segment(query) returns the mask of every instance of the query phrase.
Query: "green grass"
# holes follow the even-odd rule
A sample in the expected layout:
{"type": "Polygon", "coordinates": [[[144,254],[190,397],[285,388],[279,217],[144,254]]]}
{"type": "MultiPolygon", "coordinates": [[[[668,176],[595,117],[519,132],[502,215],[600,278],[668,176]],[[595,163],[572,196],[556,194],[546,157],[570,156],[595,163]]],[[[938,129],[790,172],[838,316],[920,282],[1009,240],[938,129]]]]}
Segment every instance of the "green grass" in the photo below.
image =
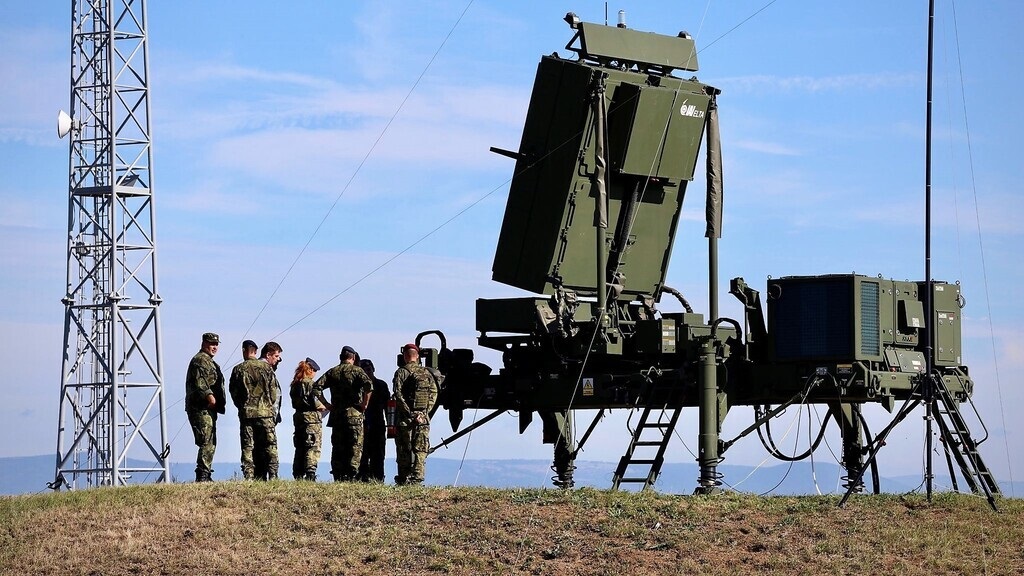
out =
{"type": "Polygon", "coordinates": [[[609,574],[722,574],[745,573],[820,574],[1024,574],[1024,500],[1000,499],[997,514],[980,498],[940,493],[930,502],[919,496],[862,496],[838,508],[838,497],[672,496],[584,489],[574,491],[429,487],[352,484],[318,484],[279,481],[268,483],[225,482],[206,484],[156,485],[0,498],[0,574],[609,574]]]}

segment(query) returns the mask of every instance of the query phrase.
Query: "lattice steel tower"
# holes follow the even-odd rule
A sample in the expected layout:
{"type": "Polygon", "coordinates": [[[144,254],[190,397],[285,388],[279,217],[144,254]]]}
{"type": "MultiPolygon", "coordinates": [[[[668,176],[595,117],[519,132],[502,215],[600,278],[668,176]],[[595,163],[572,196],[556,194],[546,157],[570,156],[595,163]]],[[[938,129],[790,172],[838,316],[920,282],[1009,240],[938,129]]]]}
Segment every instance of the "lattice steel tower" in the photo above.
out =
{"type": "Polygon", "coordinates": [[[142,0],[74,0],[72,13],[70,117],[61,111],[58,121],[58,135],[70,135],[67,283],[61,389],[54,489],[170,481],[164,395],[154,214],[146,2],[142,0]]]}

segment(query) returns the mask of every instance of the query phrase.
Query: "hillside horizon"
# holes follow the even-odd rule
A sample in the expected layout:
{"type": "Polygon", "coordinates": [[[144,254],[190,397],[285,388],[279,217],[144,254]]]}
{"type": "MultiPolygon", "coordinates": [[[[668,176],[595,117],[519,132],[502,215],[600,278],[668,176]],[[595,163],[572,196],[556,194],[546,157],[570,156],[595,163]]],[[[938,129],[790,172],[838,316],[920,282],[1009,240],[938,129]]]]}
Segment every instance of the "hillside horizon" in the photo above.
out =
{"type": "MultiPolygon", "coordinates": [[[[724,464],[719,468],[725,475],[724,489],[745,494],[795,495],[843,494],[842,479],[843,470],[834,463],[797,462],[792,465],[784,463],[758,467],[724,464]]],[[[551,488],[550,461],[527,459],[474,459],[463,461],[432,456],[428,461],[426,484],[432,486],[471,486],[495,488],[551,488]]],[[[39,493],[48,491],[46,484],[54,479],[54,454],[22,457],[0,457],[0,494],[9,495],[39,493]]],[[[655,488],[658,493],[687,495],[693,492],[699,472],[696,463],[666,462],[655,488]]],[[[616,466],[615,462],[579,460],[575,476],[577,488],[609,489],[616,466]]],[[[882,473],[880,480],[881,492],[891,494],[923,492],[923,475],[887,475],[882,473]]],[[[240,478],[240,464],[236,462],[215,462],[214,479],[221,482],[240,478]]],[[[190,462],[171,462],[172,483],[188,483],[192,481],[194,464],[190,462]]],[[[1024,494],[1024,482],[998,478],[1004,496],[1012,498],[1024,494]]],[[[936,468],[935,491],[952,491],[952,485],[945,469],[936,468]]],[[[394,459],[388,459],[385,469],[385,484],[392,484],[395,468],[394,459]]],[[[318,481],[330,482],[329,463],[321,462],[318,471],[318,481]]],[[[279,468],[283,471],[282,480],[290,480],[291,462],[282,462],[279,468]]],[[[871,478],[865,476],[866,492],[871,492],[871,478]]],[[[959,480],[959,491],[967,491],[965,484],[959,480]]]]}

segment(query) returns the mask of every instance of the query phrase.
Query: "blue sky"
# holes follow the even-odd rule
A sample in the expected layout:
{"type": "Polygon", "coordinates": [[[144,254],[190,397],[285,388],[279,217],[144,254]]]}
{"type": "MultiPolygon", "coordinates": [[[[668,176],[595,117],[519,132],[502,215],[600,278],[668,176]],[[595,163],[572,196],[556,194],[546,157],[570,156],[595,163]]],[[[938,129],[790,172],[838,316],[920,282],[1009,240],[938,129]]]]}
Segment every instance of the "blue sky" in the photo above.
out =
{"type": "MultiPolygon", "coordinates": [[[[572,10],[588,21],[604,21],[604,2],[341,2],[150,3],[150,67],[159,271],[172,460],[191,461],[195,453],[180,402],[185,368],[204,331],[218,331],[225,342],[217,359],[226,370],[239,360],[235,344],[245,337],[281,342],[287,367],[308,354],[328,366],[345,343],[374,360],[387,381],[396,349],[420,331],[441,328],[456,347],[475,347],[474,298],[523,295],[490,280],[490,267],[513,163],[487,149],[517,147],[538,57],[563,49],[571,34],[561,16],[572,10]]],[[[719,87],[726,193],[720,268],[722,314],[740,318],[740,308],[725,291],[735,275],[762,289],[767,277],[853,272],[917,280],[924,276],[924,111],[927,2],[814,3],[758,0],[723,3],[627,1],[609,5],[611,15],[624,8],[630,28],[669,34],[687,29],[698,41],[701,80],[719,87]]],[[[1024,310],[1015,296],[1024,279],[1016,251],[1022,239],[1019,185],[1024,179],[1017,136],[1024,131],[1017,106],[1022,65],[1018,37],[1024,5],[1011,1],[959,5],[937,1],[933,191],[933,277],[963,283],[965,359],[977,384],[975,400],[992,436],[981,451],[1000,480],[1019,479],[1024,430],[1013,408],[1024,404],[1019,375],[1024,367],[1024,310]]],[[[67,213],[67,141],[55,138],[55,112],[69,107],[69,5],[50,1],[7,5],[0,26],[0,163],[5,177],[0,182],[0,346],[7,358],[0,368],[0,456],[46,454],[55,451],[62,335],[67,213]]],[[[667,280],[703,312],[707,305],[703,202],[699,192],[688,197],[667,280]]],[[[500,418],[445,453],[445,457],[550,457],[536,424],[519,438],[514,416],[500,418]]],[[[880,457],[884,473],[920,472],[923,423],[917,414],[901,425],[880,457]]],[[[624,413],[606,419],[580,458],[617,461],[628,439],[624,413]]],[[[747,439],[726,454],[730,464],[757,464],[766,457],[755,439],[747,439]]],[[[235,416],[227,415],[216,460],[237,461],[235,416]]],[[[722,437],[729,438],[750,422],[749,408],[731,412],[722,437]]],[[[693,448],[696,412],[685,416],[680,436],[693,448]]],[[[875,431],[890,419],[879,407],[867,408],[875,431]]],[[[686,448],[676,443],[669,459],[693,460],[686,448]]],[[[432,429],[435,443],[449,430],[443,418],[432,429]]],[[[784,430],[797,416],[792,410],[776,428],[784,430]]],[[[283,440],[282,460],[291,460],[290,441],[283,440]]],[[[700,174],[690,190],[704,189],[700,174]]],[[[499,359],[480,353],[493,367],[499,359]]]]}

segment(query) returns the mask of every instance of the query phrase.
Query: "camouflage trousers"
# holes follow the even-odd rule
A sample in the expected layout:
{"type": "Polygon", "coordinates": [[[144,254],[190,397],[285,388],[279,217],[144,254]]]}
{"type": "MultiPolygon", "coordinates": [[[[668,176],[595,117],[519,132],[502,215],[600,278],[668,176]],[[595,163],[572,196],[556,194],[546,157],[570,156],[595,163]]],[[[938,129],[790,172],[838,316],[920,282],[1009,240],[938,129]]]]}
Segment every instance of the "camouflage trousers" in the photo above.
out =
{"type": "Polygon", "coordinates": [[[320,459],[322,438],[322,424],[318,415],[316,422],[306,422],[297,416],[294,420],[295,428],[293,439],[295,451],[292,473],[294,479],[316,480],[317,467],[320,459]]]}
{"type": "Polygon", "coordinates": [[[209,410],[189,410],[187,414],[198,451],[195,471],[197,480],[204,479],[209,480],[213,471],[212,466],[216,445],[216,425],[217,413],[209,410]]]}
{"type": "Polygon", "coordinates": [[[363,415],[359,413],[350,413],[336,422],[332,428],[331,439],[332,446],[331,463],[331,472],[335,481],[343,481],[354,480],[357,476],[362,452],[363,436],[363,415]]]}
{"type": "Polygon", "coordinates": [[[240,435],[242,451],[241,462],[242,473],[245,479],[253,479],[264,480],[277,478],[279,465],[278,460],[278,448],[276,434],[276,422],[272,416],[262,418],[246,418],[240,419],[240,435]]]}
{"type": "Polygon", "coordinates": [[[411,423],[397,425],[395,441],[396,445],[398,474],[395,479],[396,484],[418,484],[423,482],[425,478],[425,465],[430,446],[430,429],[429,424],[417,425],[411,423]]]}

